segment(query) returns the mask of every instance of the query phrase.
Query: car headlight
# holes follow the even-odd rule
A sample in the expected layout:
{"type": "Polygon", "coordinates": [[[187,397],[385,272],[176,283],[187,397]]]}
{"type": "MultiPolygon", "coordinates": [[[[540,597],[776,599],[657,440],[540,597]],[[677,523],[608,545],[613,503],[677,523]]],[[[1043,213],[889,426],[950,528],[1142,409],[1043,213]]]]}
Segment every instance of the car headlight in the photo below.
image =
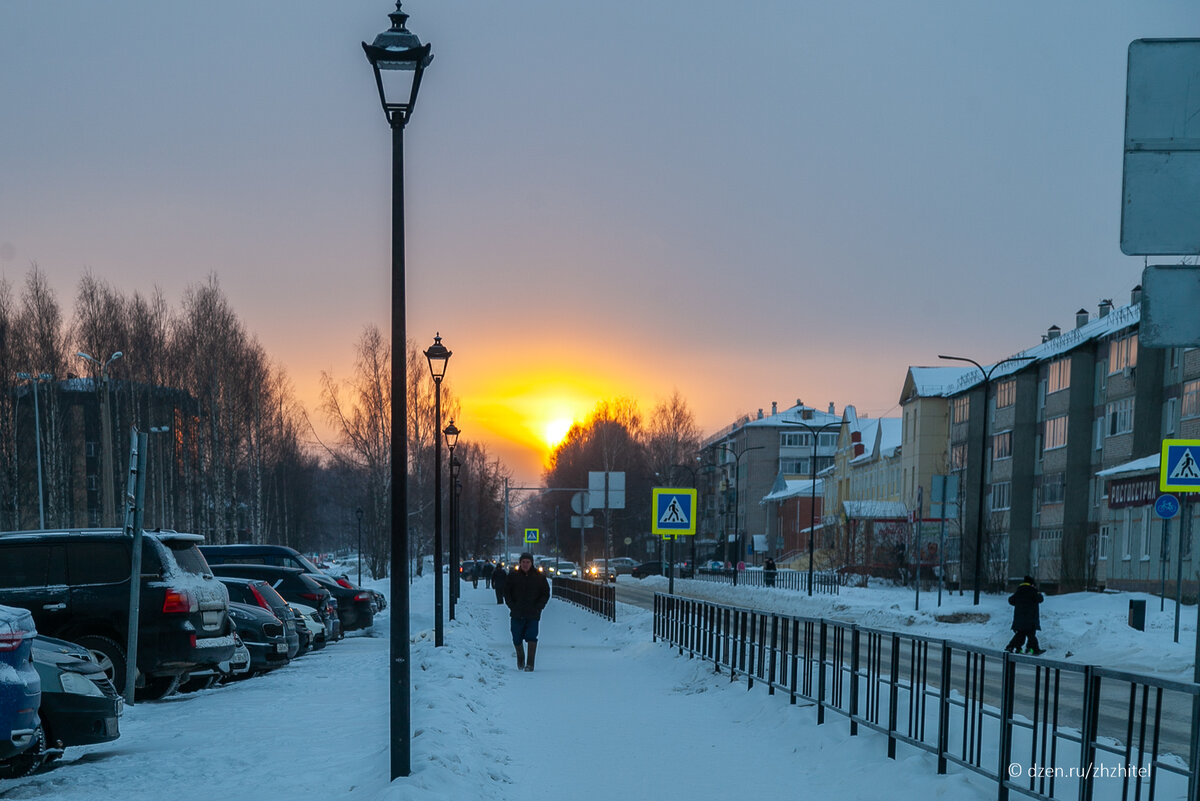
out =
{"type": "Polygon", "coordinates": [[[60,681],[64,692],[74,694],[89,696],[96,696],[103,697],[104,693],[95,683],[83,675],[72,672],[63,672],[60,676],[60,681]]]}

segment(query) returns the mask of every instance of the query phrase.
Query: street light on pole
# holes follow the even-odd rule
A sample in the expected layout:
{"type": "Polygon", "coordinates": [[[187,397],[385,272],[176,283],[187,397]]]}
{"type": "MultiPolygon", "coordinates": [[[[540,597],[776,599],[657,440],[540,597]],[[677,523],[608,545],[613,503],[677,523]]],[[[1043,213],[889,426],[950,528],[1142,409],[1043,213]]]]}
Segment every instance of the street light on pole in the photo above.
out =
{"type": "Polygon", "coordinates": [[[435,409],[434,438],[435,442],[434,503],[434,560],[435,582],[435,647],[440,647],[444,645],[442,557],[442,492],[441,485],[442,471],[441,467],[442,459],[441,455],[442,439],[435,434],[441,429],[441,383],[444,378],[449,358],[452,354],[441,342],[440,335],[435,334],[434,343],[424,353],[428,362],[435,389],[435,409]]]}
{"type": "Polygon", "coordinates": [[[45,529],[44,499],[42,457],[41,453],[40,416],[38,398],[38,384],[53,380],[53,376],[48,373],[23,373],[17,373],[17,378],[29,381],[34,393],[35,431],[35,438],[37,469],[39,520],[39,529],[45,529]]]}
{"type": "Polygon", "coordinates": [[[450,501],[450,534],[449,538],[450,572],[451,576],[449,598],[449,620],[455,620],[455,603],[458,597],[462,578],[458,572],[458,566],[462,560],[458,552],[454,528],[455,512],[453,488],[456,477],[454,452],[459,432],[452,419],[443,431],[448,449],[448,459],[450,463],[451,486],[450,501]]]}
{"type": "Polygon", "coordinates": [[[803,427],[812,436],[812,462],[810,474],[810,524],[808,540],[809,563],[808,568],[808,595],[813,596],[815,546],[815,513],[817,458],[819,439],[819,434],[826,430],[839,429],[842,424],[841,420],[826,423],[819,426],[813,426],[800,421],[784,420],[786,424],[803,427]]]}
{"type": "Polygon", "coordinates": [[[101,515],[104,526],[116,526],[114,499],[115,501],[114,489],[112,430],[113,425],[108,375],[108,369],[113,362],[123,357],[123,351],[116,351],[104,362],[84,352],[77,352],[77,356],[97,366],[100,370],[103,391],[100,397],[103,406],[101,440],[104,453],[102,483],[101,515]]]}
{"type": "Polygon", "coordinates": [[[390,582],[391,602],[396,611],[392,616],[390,642],[390,779],[411,774],[411,691],[409,593],[407,577],[410,567],[408,536],[408,477],[406,355],[404,198],[403,189],[403,131],[414,110],[423,72],[432,59],[431,48],[406,29],[407,17],[398,0],[395,11],[389,15],[392,24],[369,45],[363,42],[364,53],[372,67],[384,113],[392,132],[392,212],[391,313],[392,325],[391,348],[391,508],[390,540],[392,560],[390,582]]]}
{"type": "Polygon", "coordinates": [[[983,411],[980,440],[979,494],[977,500],[976,538],[975,543],[973,605],[980,605],[980,586],[981,580],[984,521],[984,497],[986,492],[987,470],[986,460],[988,431],[988,390],[992,374],[1000,366],[1011,362],[1031,360],[1035,357],[1027,356],[1010,357],[997,362],[987,369],[973,359],[957,356],[939,355],[939,359],[968,362],[978,368],[982,376],[982,405],[983,411]]]}
{"type": "MultiPolygon", "coordinates": [[[[734,492],[734,536],[738,544],[738,554],[740,562],[741,537],[738,518],[739,510],[740,458],[750,451],[762,449],[766,446],[754,446],[744,448],[741,453],[737,453],[727,444],[722,444],[722,447],[727,454],[733,454],[735,459],[734,492]]],[[[734,567],[734,586],[737,582],[737,564],[731,558],[730,562],[734,567]]],[[[726,545],[728,550],[728,538],[726,545]]]]}

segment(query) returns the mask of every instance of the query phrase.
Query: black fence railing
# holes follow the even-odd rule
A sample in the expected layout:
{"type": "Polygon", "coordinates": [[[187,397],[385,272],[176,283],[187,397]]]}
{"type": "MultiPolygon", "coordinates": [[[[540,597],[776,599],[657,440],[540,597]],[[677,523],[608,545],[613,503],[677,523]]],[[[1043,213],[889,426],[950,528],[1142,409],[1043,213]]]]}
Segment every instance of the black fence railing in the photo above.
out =
{"type": "MultiPolygon", "coordinates": [[[[699,580],[712,581],[740,586],[773,587],[804,592],[808,591],[808,572],[785,569],[776,570],[774,577],[768,572],[760,570],[711,570],[702,568],[694,577],[699,580]]],[[[835,573],[824,571],[813,573],[813,593],[839,594],[843,578],[835,573]]]]}
{"type": "Polygon", "coordinates": [[[831,712],[847,717],[852,735],[863,725],[887,736],[887,756],[895,759],[897,742],[935,754],[939,774],[952,762],[996,782],[999,801],[1007,801],[1011,792],[1037,799],[1152,801],[1198,798],[1197,767],[1200,762],[1200,685],[973,646],[932,638],[866,628],[838,621],[787,616],[656,593],[654,605],[654,637],[728,671],[731,681],[745,675],[748,687],[765,682],[769,693],[785,692],[794,705],[800,698],[815,704],[818,725],[831,712]]]}
{"type": "Polygon", "coordinates": [[[615,621],[615,586],[565,577],[553,576],[551,580],[553,597],[578,605],[611,621],[615,621]]]}

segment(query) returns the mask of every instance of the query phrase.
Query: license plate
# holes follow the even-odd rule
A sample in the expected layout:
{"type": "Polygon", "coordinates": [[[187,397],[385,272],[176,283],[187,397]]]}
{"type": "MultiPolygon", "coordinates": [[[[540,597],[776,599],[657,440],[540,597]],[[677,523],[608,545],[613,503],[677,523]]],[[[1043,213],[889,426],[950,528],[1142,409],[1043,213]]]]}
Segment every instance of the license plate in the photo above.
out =
{"type": "Polygon", "coordinates": [[[117,698],[117,716],[119,717],[123,715],[125,703],[123,698],[117,698]]]}
{"type": "Polygon", "coordinates": [[[221,611],[203,611],[203,626],[206,631],[218,628],[221,622],[221,611]]]}
{"type": "Polygon", "coordinates": [[[287,645],[284,643],[276,643],[275,647],[277,652],[282,653],[286,653],[287,649],[287,645]]]}

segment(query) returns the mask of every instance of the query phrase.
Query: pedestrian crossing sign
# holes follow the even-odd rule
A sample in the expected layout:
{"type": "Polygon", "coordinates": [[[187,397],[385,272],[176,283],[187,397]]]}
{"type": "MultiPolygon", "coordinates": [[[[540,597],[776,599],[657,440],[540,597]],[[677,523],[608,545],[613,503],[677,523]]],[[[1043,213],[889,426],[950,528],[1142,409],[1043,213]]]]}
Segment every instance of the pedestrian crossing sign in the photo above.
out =
{"type": "Polygon", "coordinates": [[[1184,440],[1168,439],[1162,441],[1162,448],[1160,460],[1160,490],[1167,492],[1200,492],[1200,440],[1184,440]]]}
{"type": "Polygon", "coordinates": [[[696,534],[696,498],[697,494],[695,489],[670,488],[653,488],[652,493],[652,533],[661,536],[690,536],[696,534]]]}
{"type": "Polygon", "coordinates": [[[531,544],[539,542],[539,529],[535,528],[526,528],[524,531],[524,541],[531,544]]]}

